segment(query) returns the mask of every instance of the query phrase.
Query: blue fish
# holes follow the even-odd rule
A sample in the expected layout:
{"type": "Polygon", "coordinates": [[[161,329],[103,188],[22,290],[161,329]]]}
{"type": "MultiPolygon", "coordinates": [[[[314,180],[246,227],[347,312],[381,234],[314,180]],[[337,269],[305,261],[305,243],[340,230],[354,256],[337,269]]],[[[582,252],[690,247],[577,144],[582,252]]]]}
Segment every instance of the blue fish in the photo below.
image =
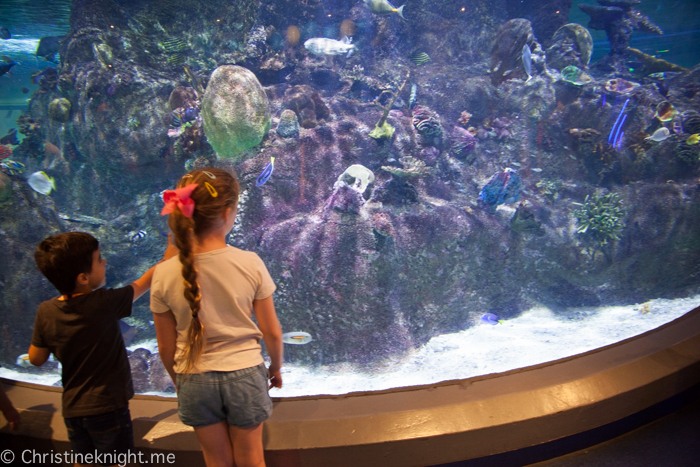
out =
{"type": "Polygon", "coordinates": [[[492,313],[486,313],[480,317],[481,321],[487,324],[494,325],[501,324],[505,321],[500,319],[500,317],[492,313]]]}
{"type": "Polygon", "coordinates": [[[256,180],[256,187],[259,187],[263,185],[268,181],[272,174],[274,169],[274,157],[271,157],[271,161],[267,165],[256,180]]]}

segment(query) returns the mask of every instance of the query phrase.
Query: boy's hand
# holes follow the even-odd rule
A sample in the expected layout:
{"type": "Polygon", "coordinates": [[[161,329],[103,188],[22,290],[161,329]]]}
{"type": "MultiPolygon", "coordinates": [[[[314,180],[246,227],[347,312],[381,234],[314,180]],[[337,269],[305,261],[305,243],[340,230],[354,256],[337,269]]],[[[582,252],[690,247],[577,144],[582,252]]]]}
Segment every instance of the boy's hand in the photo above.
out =
{"type": "Polygon", "coordinates": [[[164,254],[163,261],[167,260],[179,254],[179,250],[175,245],[172,240],[172,233],[168,233],[168,245],[166,249],[164,254]]]}

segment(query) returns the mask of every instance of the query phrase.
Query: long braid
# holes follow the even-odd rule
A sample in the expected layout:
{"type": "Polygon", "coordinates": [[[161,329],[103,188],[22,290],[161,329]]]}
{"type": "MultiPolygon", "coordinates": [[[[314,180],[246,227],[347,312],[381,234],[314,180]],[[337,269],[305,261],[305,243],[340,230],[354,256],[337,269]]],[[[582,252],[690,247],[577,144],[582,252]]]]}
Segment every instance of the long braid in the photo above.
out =
{"type": "Polygon", "coordinates": [[[183,177],[178,183],[179,188],[191,183],[195,183],[199,185],[190,196],[195,202],[195,209],[192,217],[188,218],[178,209],[172,212],[168,220],[169,226],[175,236],[175,244],[179,250],[179,259],[182,265],[182,272],[184,288],[184,296],[190,307],[192,317],[188,331],[188,345],[184,351],[185,366],[184,373],[188,373],[195,368],[197,362],[204,349],[204,328],[199,315],[201,307],[201,297],[193,248],[196,238],[208,231],[220,218],[225,209],[237,205],[239,190],[239,185],[234,175],[224,170],[215,168],[209,168],[204,170],[196,170],[183,177]],[[213,196],[211,189],[215,192],[217,196],[213,196]],[[205,184],[210,185],[207,189],[205,184]]]}
{"type": "Polygon", "coordinates": [[[169,225],[175,236],[175,244],[179,250],[179,258],[182,265],[182,272],[184,288],[184,295],[190,306],[192,317],[188,332],[188,339],[189,345],[184,350],[185,364],[185,374],[193,369],[197,360],[203,349],[204,331],[199,315],[201,299],[197,277],[197,270],[194,264],[194,255],[192,246],[194,238],[194,220],[186,217],[178,210],[170,216],[169,225]]]}

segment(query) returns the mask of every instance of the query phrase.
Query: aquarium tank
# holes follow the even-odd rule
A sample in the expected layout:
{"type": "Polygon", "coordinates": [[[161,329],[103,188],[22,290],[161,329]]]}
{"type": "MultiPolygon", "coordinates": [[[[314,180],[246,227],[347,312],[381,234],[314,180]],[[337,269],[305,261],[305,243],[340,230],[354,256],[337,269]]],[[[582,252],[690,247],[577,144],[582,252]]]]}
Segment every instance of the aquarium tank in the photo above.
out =
{"type": "MultiPolygon", "coordinates": [[[[273,298],[285,333],[293,333],[285,346],[284,387],[272,396],[335,394],[427,384],[516,369],[592,350],[652,330],[700,306],[700,5],[696,1],[600,0],[407,0],[405,5],[382,0],[73,0],[4,0],[0,16],[0,232],[4,252],[0,261],[0,376],[49,385],[60,384],[60,362],[52,361],[37,369],[26,363],[37,304],[58,294],[34,265],[33,252],[42,238],[65,231],[86,231],[98,238],[107,264],[107,287],[128,285],[162,257],[168,232],[161,194],[190,169],[214,166],[233,169],[242,185],[237,221],[227,240],[231,245],[258,253],[278,286],[273,298]]],[[[137,393],[175,395],[159,358],[148,298],[143,297],[122,324],[137,393]]]]}

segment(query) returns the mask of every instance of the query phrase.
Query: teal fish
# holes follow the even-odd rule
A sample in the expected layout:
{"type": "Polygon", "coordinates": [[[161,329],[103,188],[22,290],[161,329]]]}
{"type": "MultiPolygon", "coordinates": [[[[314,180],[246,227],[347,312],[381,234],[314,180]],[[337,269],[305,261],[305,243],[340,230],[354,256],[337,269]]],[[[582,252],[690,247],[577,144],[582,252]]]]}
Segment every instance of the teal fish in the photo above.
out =
{"type": "Polygon", "coordinates": [[[312,342],[313,338],[309,333],[303,332],[290,332],[282,334],[283,343],[287,344],[298,345],[303,345],[312,342]]]}
{"type": "Polygon", "coordinates": [[[419,66],[430,62],[432,60],[427,53],[418,50],[414,50],[408,57],[410,61],[419,66]]]}
{"type": "Polygon", "coordinates": [[[367,9],[372,12],[379,15],[387,15],[393,13],[397,13],[402,19],[406,20],[403,14],[404,5],[398,8],[394,7],[388,0],[363,0],[364,3],[367,9]]]}

